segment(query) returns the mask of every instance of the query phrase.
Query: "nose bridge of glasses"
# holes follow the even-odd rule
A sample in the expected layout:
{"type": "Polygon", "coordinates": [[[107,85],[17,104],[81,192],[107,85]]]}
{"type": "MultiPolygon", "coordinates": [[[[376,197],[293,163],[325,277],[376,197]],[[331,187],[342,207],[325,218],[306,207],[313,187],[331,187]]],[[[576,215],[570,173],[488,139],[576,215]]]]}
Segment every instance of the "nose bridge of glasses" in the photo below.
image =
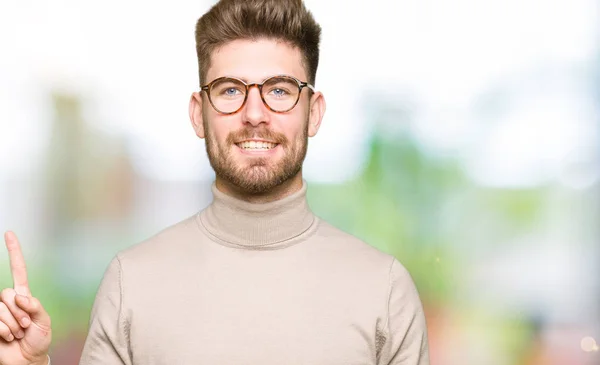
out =
{"type": "Polygon", "coordinates": [[[246,95],[244,105],[252,104],[258,101],[262,106],[263,104],[267,106],[262,94],[262,84],[260,83],[249,83],[251,84],[246,84],[247,95],[246,95]],[[256,95],[252,97],[252,90],[255,86],[256,88],[256,95]],[[254,98],[258,98],[259,99],[254,99],[254,98]]]}
{"type": "Polygon", "coordinates": [[[248,94],[250,93],[253,87],[256,87],[260,94],[262,91],[262,84],[260,83],[251,83],[246,85],[247,86],[247,90],[248,94]]]}
{"type": "Polygon", "coordinates": [[[262,92],[262,84],[260,83],[250,83],[252,84],[247,84],[246,88],[247,92],[246,98],[250,98],[252,91],[253,88],[256,87],[258,95],[257,96],[261,99],[263,99],[262,92]]]}

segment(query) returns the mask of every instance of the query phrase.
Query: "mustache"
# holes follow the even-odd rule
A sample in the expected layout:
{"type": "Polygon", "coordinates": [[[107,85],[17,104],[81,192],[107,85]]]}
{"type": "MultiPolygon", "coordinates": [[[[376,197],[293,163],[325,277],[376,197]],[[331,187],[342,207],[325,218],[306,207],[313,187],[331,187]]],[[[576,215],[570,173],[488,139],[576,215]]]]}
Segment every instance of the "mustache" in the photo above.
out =
{"type": "Polygon", "coordinates": [[[286,137],[281,133],[275,132],[266,128],[247,127],[231,133],[227,136],[226,142],[230,145],[243,140],[252,139],[261,139],[268,140],[281,145],[286,145],[288,141],[286,137]]]}

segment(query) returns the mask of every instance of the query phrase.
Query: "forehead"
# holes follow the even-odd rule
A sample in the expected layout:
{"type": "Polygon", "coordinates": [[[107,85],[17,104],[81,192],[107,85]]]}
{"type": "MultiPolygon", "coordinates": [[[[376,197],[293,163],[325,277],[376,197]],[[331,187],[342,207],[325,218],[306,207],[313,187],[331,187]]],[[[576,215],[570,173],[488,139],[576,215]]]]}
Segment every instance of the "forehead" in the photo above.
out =
{"type": "Polygon", "coordinates": [[[281,41],[266,39],[258,40],[237,40],[227,43],[214,51],[211,56],[210,66],[207,72],[207,83],[221,76],[233,76],[251,82],[259,82],[270,76],[283,74],[293,76],[305,82],[307,77],[302,58],[302,53],[298,48],[281,41]]]}

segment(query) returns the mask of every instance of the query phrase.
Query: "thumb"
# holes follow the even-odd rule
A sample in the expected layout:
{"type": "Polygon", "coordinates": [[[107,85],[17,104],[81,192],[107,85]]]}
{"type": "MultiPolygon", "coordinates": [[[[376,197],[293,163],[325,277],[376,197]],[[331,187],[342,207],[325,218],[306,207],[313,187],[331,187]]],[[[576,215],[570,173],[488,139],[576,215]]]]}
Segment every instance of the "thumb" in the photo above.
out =
{"type": "Polygon", "coordinates": [[[51,322],[49,314],[45,310],[38,299],[34,297],[30,296],[25,296],[18,294],[15,297],[15,301],[18,306],[29,314],[31,317],[32,324],[40,328],[41,330],[49,332],[51,328],[51,322]]]}

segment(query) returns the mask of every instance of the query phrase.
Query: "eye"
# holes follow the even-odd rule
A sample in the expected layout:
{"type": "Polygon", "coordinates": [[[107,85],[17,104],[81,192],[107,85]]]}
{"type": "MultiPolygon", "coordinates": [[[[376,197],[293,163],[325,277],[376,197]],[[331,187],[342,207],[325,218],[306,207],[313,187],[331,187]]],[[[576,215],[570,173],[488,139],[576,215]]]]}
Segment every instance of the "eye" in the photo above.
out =
{"type": "Polygon", "coordinates": [[[297,83],[293,80],[285,77],[273,77],[265,82],[263,90],[266,91],[265,96],[271,99],[276,100],[282,99],[283,100],[287,100],[296,96],[298,92],[298,87],[297,83]]]}
{"type": "Polygon", "coordinates": [[[285,96],[287,93],[287,91],[283,89],[279,88],[275,88],[277,89],[273,89],[272,91],[275,95],[276,96],[285,96]]]}
{"type": "Polygon", "coordinates": [[[234,99],[244,96],[245,90],[245,86],[236,80],[226,78],[218,80],[212,85],[211,92],[213,96],[218,97],[234,99]]]}
{"type": "Polygon", "coordinates": [[[229,88],[224,89],[223,94],[227,96],[234,96],[241,92],[237,88],[231,87],[229,88]]]}

